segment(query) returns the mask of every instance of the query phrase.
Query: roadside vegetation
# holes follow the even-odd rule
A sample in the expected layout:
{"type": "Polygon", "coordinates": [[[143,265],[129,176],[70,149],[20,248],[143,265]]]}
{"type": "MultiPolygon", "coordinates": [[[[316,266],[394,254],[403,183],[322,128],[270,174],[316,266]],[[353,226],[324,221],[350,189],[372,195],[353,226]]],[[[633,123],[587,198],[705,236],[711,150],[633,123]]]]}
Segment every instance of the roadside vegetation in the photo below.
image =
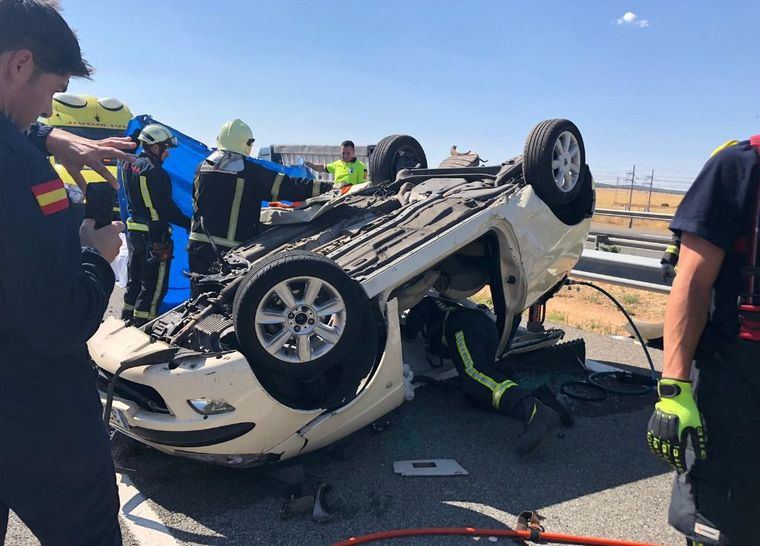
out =
{"type": "MultiPolygon", "coordinates": [[[[591,288],[590,287],[565,287],[548,302],[546,320],[559,325],[563,324],[602,335],[630,335],[625,328],[627,321],[613,303],[600,293],[591,288]]],[[[599,286],[611,293],[623,306],[634,319],[650,322],[661,322],[664,317],[667,295],[659,294],[599,283],[599,286]]],[[[492,306],[490,290],[486,288],[471,298],[476,302],[492,306]]]]}

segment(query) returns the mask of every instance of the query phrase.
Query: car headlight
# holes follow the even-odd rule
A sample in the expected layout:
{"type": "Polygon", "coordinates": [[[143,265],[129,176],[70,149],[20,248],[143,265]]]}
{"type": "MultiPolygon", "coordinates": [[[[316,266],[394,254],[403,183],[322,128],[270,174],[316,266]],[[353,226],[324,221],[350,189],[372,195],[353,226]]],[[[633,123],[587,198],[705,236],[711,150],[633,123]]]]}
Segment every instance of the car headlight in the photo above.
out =
{"type": "Polygon", "coordinates": [[[235,410],[235,408],[224,400],[218,399],[207,399],[204,398],[200,399],[186,400],[193,410],[202,415],[213,415],[231,412],[235,410]]]}

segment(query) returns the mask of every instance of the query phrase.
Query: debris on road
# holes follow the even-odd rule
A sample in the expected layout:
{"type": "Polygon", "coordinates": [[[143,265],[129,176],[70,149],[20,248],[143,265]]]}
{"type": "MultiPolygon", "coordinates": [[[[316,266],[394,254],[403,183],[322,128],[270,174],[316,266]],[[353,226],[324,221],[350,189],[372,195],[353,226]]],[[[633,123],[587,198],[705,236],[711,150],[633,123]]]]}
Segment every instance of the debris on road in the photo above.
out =
{"type": "Polygon", "coordinates": [[[415,477],[422,476],[427,477],[431,476],[438,477],[446,476],[469,475],[468,471],[466,470],[453,459],[429,459],[427,460],[418,460],[396,461],[393,464],[394,472],[400,474],[404,477],[415,477]]]}

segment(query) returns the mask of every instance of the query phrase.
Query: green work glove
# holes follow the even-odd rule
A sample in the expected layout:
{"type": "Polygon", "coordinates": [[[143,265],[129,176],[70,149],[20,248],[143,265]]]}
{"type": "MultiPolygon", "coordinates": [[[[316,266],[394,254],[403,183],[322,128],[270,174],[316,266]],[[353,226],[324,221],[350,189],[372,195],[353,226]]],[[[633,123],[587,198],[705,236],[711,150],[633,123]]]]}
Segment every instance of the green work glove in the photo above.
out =
{"type": "Polygon", "coordinates": [[[686,469],[686,460],[685,455],[688,448],[694,452],[696,459],[706,459],[706,437],[702,419],[694,399],[691,382],[664,378],[658,382],[658,392],[660,399],[648,424],[647,441],[652,452],[673,466],[678,473],[684,473],[686,469]]]}

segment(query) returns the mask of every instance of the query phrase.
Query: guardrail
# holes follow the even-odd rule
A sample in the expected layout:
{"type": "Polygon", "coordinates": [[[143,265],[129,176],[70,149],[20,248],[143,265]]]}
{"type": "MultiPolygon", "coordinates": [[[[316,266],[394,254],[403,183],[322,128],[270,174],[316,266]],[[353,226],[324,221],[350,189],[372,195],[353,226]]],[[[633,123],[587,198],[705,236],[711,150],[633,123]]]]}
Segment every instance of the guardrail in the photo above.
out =
{"type": "Polygon", "coordinates": [[[604,209],[596,208],[593,215],[606,216],[612,216],[637,219],[660,220],[669,221],[673,219],[673,215],[671,214],[647,212],[635,211],[630,211],[615,209],[604,209]]]}
{"type": "Polygon", "coordinates": [[[616,235],[594,234],[589,234],[587,238],[587,242],[597,245],[608,245],[626,248],[632,248],[662,252],[664,252],[670,242],[670,238],[667,238],[667,242],[652,242],[633,237],[627,237],[616,235]]]}
{"type": "Polygon", "coordinates": [[[586,249],[570,275],[571,277],[585,280],[602,282],[635,289],[640,289],[660,293],[670,293],[670,286],[666,285],[660,273],[660,263],[659,259],[606,252],[586,249]]]}

